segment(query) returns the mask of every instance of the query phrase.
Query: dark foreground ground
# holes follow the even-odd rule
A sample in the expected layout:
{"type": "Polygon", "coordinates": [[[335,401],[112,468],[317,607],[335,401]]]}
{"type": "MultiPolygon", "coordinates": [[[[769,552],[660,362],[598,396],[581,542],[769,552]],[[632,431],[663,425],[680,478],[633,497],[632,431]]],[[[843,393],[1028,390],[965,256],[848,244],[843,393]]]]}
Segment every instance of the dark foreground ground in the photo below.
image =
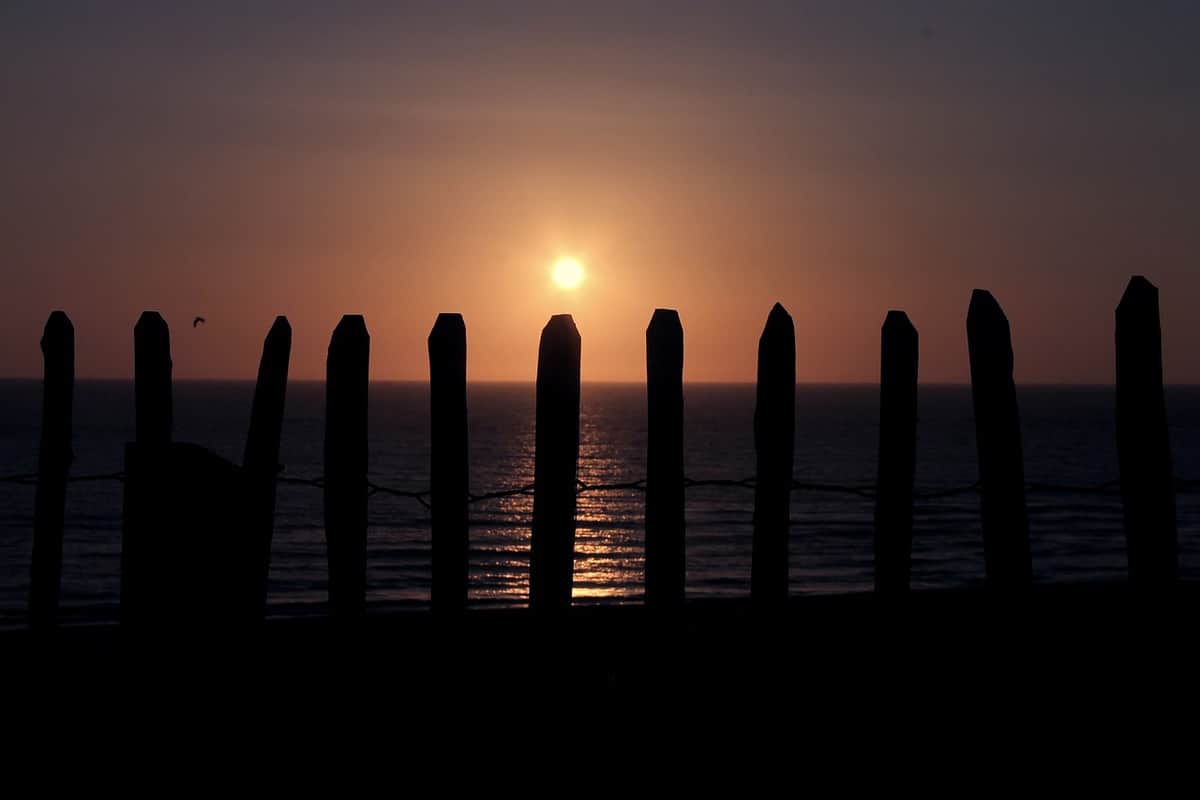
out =
{"type": "Polygon", "coordinates": [[[111,625],[71,626],[45,635],[16,630],[0,634],[0,727],[19,747],[0,750],[10,767],[22,764],[28,751],[76,772],[80,752],[125,774],[142,776],[161,761],[167,787],[204,779],[234,786],[244,768],[302,786],[321,771],[383,770],[386,781],[409,786],[421,770],[450,787],[482,778],[488,792],[544,779],[562,791],[616,783],[615,792],[649,788],[634,775],[651,774],[673,791],[679,778],[705,795],[743,795],[761,772],[756,794],[814,785],[816,773],[845,790],[879,781],[906,793],[926,793],[931,781],[947,784],[958,794],[1009,785],[1014,791],[1046,786],[1045,767],[1066,776],[1063,790],[1077,791],[1084,777],[1099,788],[1172,789],[1179,771],[1193,780],[1200,704],[1200,587],[1185,584],[1168,593],[1136,593],[1121,585],[1045,586],[1020,595],[999,595],[979,590],[923,592],[897,599],[862,595],[797,597],[776,613],[764,613],[744,603],[699,602],[672,616],[651,615],[639,607],[584,607],[559,618],[539,618],[522,611],[479,611],[443,620],[424,612],[371,616],[350,629],[325,619],[273,621],[240,633],[187,627],[136,633],[111,625]],[[482,767],[479,753],[491,754],[493,766],[482,767]]]}
{"type": "Polygon", "coordinates": [[[637,606],[576,608],[563,617],[541,618],[522,610],[486,610],[443,619],[422,611],[368,617],[352,627],[323,618],[271,621],[251,630],[234,631],[187,627],[134,633],[112,625],[73,626],[41,633],[19,630],[0,633],[2,667],[30,689],[48,689],[58,694],[117,692],[133,702],[213,693],[267,698],[292,694],[312,703],[368,698],[375,704],[477,705],[500,695],[561,704],[612,697],[688,701],[700,697],[753,698],[767,703],[801,700],[808,705],[898,701],[922,695],[932,702],[979,695],[993,701],[1055,698],[1062,703],[1098,697],[1146,702],[1156,694],[1183,700],[1200,693],[1200,586],[1186,584],[1169,593],[1144,594],[1120,585],[1047,586],[1022,595],[997,595],[980,590],[922,592],[896,598],[861,595],[795,597],[783,611],[763,612],[741,602],[696,602],[675,615],[654,615],[637,606]]]}
{"type": "Polygon", "coordinates": [[[0,736],[6,765],[38,764],[49,755],[64,770],[84,756],[138,776],[160,761],[167,776],[156,789],[206,777],[224,786],[234,767],[305,785],[311,771],[376,768],[388,779],[422,768],[451,785],[483,775],[487,791],[528,774],[559,787],[610,780],[626,792],[642,772],[672,781],[682,776],[703,796],[744,794],[746,777],[767,769],[758,792],[802,784],[819,771],[847,789],[870,779],[919,793],[934,776],[954,789],[1038,785],[1048,764],[1074,788],[1079,775],[1105,787],[1113,773],[1135,773],[1139,792],[1153,776],[1172,788],[1169,767],[1193,776],[1200,726],[1200,587],[1185,584],[1168,593],[1144,594],[1119,585],[1044,586],[1021,595],[998,595],[979,590],[923,592],[897,599],[862,595],[796,597],[784,609],[767,614],[740,602],[698,602],[671,616],[652,615],[639,607],[583,607],[560,618],[540,618],[523,611],[489,609],[443,620],[425,612],[370,616],[350,629],[325,619],[275,621],[235,633],[187,626],[135,633],[113,625],[75,626],[40,634],[17,630],[0,634],[0,736]],[[490,754],[492,767],[477,764],[480,753],[490,754]]]}

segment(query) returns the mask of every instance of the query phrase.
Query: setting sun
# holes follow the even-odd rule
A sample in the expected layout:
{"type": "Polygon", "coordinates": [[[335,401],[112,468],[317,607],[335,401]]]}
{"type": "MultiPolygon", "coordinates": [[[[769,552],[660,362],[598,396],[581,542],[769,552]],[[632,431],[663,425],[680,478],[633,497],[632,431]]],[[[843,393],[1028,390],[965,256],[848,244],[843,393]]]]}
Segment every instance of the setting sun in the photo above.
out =
{"type": "Polygon", "coordinates": [[[584,265],[577,258],[560,258],[553,266],[552,278],[556,286],[563,289],[575,289],[583,282],[585,275],[584,265]]]}

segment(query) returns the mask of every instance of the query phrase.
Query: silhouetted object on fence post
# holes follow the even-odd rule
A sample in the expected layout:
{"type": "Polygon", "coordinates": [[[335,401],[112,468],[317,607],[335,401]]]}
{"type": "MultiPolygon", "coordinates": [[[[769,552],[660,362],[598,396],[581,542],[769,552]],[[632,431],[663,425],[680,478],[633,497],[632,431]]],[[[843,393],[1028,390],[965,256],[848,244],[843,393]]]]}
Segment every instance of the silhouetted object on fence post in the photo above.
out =
{"type": "Polygon", "coordinates": [[[554,315],[543,329],[539,349],[536,390],[536,425],[535,482],[531,544],[530,607],[537,611],[565,611],[571,606],[579,436],[581,339],[571,315],[554,315]]]}
{"type": "Polygon", "coordinates": [[[29,598],[30,626],[43,627],[55,624],[60,595],[66,484],[72,460],[72,412],[74,369],[74,332],[72,323],[63,311],[55,311],[48,318],[41,342],[44,364],[42,426],[35,500],[34,529],[29,598]]]}
{"type": "Polygon", "coordinates": [[[467,357],[465,323],[461,314],[440,313],[428,338],[430,369],[431,433],[430,493],[432,548],[432,574],[431,605],[434,612],[460,611],[466,607],[468,592],[469,549],[468,528],[468,438],[466,392],[466,371],[467,357]]]}
{"type": "Polygon", "coordinates": [[[683,330],[676,310],[656,309],[647,330],[647,399],[648,407],[646,496],[645,505],[645,603],[654,610],[682,606],[685,598],[685,533],[683,443],[683,330]]]}
{"type": "Polygon", "coordinates": [[[754,435],[757,467],[754,500],[751,589],[752,602],[757,606],[777,606],[786,602],[788,594],[790,496],[793,474],[795,415],[795,338],[793,320],[778,302],[771,311],[759,343],[754,435]]]}
{"type": "Polygon", "coordinates": [[[1120,480],[1127,544],[1128,574],[1131,582],[1141,587],[1169,585],[1176,580],[1178,572],[1178,548],[1174,480],[1163,385],[1161,334],[1157,288],[1142,276],[1133,276],[1116,310],[1116,421],[1120,480]]]}
{"type": "Polygon", "coordinates": [[[256,540],[259,554],[256,568],[261,577],[261,605],[264,612],[272,540],[281,436],[286,394],[292,336],[292,330],[286,317],[278,315],[266,337],[260,362],[243,462],[247,486],[247,519],[250,535],[256,540]]]}
{"type": "Polygon", "coordinates": [[[918,333],[903,311],[893,310],[888,313],[882,328],[881,347],[880,425],[874,539],[875,561],[875,591],[880,592],[908,591],[910,579],[917,422],[918,333]]]}
{"type": "Polygon", "coordinates": [[[1032,580],[1032,566],[1025,494],[1020,422],[1013,373],[1013,354],[1008,320],[992,295],[985,290],[975,290],[972,295],[967,320],[968,342],[980,479],[982,528],[987,584],[994,588],[1008,589],[1027,586],[1032,580]]]}
{"type": "Polygon", "coordinates": [[[137,631],[152,631],[159,634],[200,629],[219,635],[231,634],[262,618],[260,549],[246,516],[247,490],[244,469],[197,445],[188,443],[142,444],[134,442],[126,446],[125,463],[127,492],[122,545],[121,624],[137,631]]]}
{"type": "Polygon", "coordinates": [[[345,315],[333,332],[327,358],[324,495],[324,506],[329,572],[329,599],[331,614],[340,619],[360,617],[365,609],[366,570],[367,470],[369,336],[362,315],[345,315]]]}
{"type": "MultiPolygon", "coordinates": [[[[126,445],[121,571],[121,621],[134,629],[166,632],[177,628],[200,627],[220,633],[261,618],[263,609],[263,553],[255,524],[245,470],[198,445],[172,442],[172,393],[169,331],[159,313],[145,312],[135,326],[135,371],[136,441],[126,445]]],[[[268,434],[258,424],[264,412],[258,407],[246,450],[256,452],[268,434]]],[[[256,402],[263,399],[261,381],[256,402]]]]}
{"type": "Polygon", "coordinates": [[[136,440],[139,444],[165,444],[172,439],[172,366],[168,326],[158,312],[146,311],[141,315],[134,329],[135,349],[135,394],[136,440]]]}

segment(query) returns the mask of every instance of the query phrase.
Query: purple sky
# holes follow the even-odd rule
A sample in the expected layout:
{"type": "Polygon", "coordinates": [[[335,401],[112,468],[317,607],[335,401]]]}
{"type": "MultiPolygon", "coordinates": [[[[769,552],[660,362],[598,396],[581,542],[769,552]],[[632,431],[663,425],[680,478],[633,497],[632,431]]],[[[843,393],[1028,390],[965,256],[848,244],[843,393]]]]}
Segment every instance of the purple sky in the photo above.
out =
{"type": "Polygon", "coordinates": [[[171,324],[178,377],[251,377],[271,319],[284,312],[295,327],[294,377],[320,378],[329,334],[341,313],[365,313],[371,333],[373,378],[421,379],[427,374],[425,336],[439,310],[465,313],[472,379],[530,379],[539,331],[551,312],[572,312],[583,336],[585,380],[638,380],[644,375],[644,330],[654,306],[678,307],[685,326],[688,380],[752,380],[755,344],[771,304],[781,300],[796,318],[799,381],[876,381],[879,327],[888,308],[904,308],[921,331],[921,380],[959,383],[967,378],[964,316],[972,287],[991,288],[1012,321],[1018,380],[1109,383],[1113,372],[1113,311],[1130,273],[1144,273],[1161,288],[1166,378],[1200,383],[1200,203],[1200,4],[1189,2],[494,3],[206,3],[185,11],[163,3],[38,3],[10,0],[0,7],[0,165],[1,377],[40,375],[38,337],[48,312],[61,307],[76,321],[79,375],[121,377],[132,372],[132,325],[143,308],[160,309],[171,324]],[[573,293],[556,289],[547,278],[554,259],[570,255],[585,261],[588,280],[573,293]]]}

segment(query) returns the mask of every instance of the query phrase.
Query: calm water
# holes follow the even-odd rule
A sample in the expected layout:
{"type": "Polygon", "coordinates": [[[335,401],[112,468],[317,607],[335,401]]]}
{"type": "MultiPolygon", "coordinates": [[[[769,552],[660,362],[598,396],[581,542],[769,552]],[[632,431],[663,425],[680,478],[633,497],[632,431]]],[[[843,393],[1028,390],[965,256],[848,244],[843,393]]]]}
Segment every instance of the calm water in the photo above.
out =
{"type": "MultiPolygon", "coordinates": [[[[1116,477],[1112,388],[1040,387],[1020,390],[1028,481],[1095,485],[1116,477]]],[[[795,493],[792,504],[791,571],[793,592],[863,591],[872,585],[871,502],[853,496],[795,493]]],[[[799,386],[797,392],[796,479],[845,484],[874,482],[878,389],[867,386],[799,386]]],[[[1030,507],[1036,577],[1042,581],[1118,578],[1124,575],[1124,544],[1117,496],[1033,494],[1030,507]]],[[[62,599],[67,614],[114,617],[119,587],[121,487],[117,482],[77,483],[69,487],[62,599]]],[[[579,497],[575,577],[576,602],[638,602],[642,594],[642,494],[630,492],[579,497]]],[[[752,492],[744,489],[694,488],[687,491],[689,596],[748,595],[752,492]]],[[[534,401],[533,385],[473,385],[469,394],[473,492],[513,487],[533,481],[534,401]]],[[[429,602],[429,519],[423,507],[411,500],[375,495],[370,502],[368,601],[377,607],[419,606],[429,602]]],[[[325,604],[325,554],[319,489],[284,485],[279,490],[269,601],[274,614],[320,612],[325,604]]],[[[686,389],[686,470],[692,478],[742,478],[754,473],[752,437],[753,386],[695,385],[686,389]]],[[[580,478],[587,482],[620,482],[645,476],[645,400],[642,386],[586,385],[582,397],[580,478]]],[[[424,384],[374,384],[371,389],[371,480],[397,488],[424,489],[428,481],[428,391],[424,384]]],[[[523,604],[527,593],[530,497],[516,497],[472,506],[472,597],[476,603],[523,604]]],[[[983,579],[977,496],[971,494],[917,505],[912,582],[919,587],[963,586],[983,579]]],[[[919,491],[969,484],[977,478],[969,388],[927,387],[921,390],[917,483],[919,491]]],[[[176,384],[176,439],[197,442],[240,462],[253,388],[251,383],[180,383],[176,384]]],[[[76,386],[77,474],[116,472],[133,427],[132,383],[91,381],[76,386]]],[[[0,484],[0,621],[17,619],[24,610],[31,544],[32,487],[0,484]]],[[[0,475],[35,471],[41,391],[36,382],[0,382],[0,475]]],[[[323,387],[315,382],[290,385],[281,459],[289,476],[314,477],[321,474],[323,387]]],[[[1167,391],[1177,475],[1200,478],[1200,387],[1178,387],[1167,391]]],[[[1184,575],[1200,578],[1200,497],[1191,493],[1178,498],[1184,575]]]]}

